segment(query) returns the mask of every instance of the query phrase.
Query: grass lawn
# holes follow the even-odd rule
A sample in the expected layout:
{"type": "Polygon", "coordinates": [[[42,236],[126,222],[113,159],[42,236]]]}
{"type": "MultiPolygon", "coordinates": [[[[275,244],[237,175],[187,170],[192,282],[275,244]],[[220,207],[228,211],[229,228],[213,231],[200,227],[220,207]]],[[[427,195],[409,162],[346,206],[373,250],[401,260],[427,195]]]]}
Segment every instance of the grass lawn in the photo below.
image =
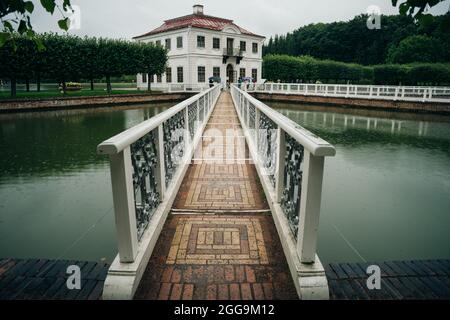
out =
{"type": "MultiPolygon", "coordinates": [[[[79,91],[71,92],[67,92],[65,96],[57,90],[47,90],[39,92],[33,91],[28,92],[24,91],[17,91],[17,96],[13,99],[40,99],[62,97],[69,97],[92,96],[104,96],[108,95],[106,91],[102,89],[92,91],[87,89],[79,91]]],[[[151,93],[143,90],[113,90],[111,95],[130,94],[157,94],[162,93],[159,91],[152,91],[151,93]]],[[[0,100],[12,99],[9,91],[0,91],[0,100]]]]}

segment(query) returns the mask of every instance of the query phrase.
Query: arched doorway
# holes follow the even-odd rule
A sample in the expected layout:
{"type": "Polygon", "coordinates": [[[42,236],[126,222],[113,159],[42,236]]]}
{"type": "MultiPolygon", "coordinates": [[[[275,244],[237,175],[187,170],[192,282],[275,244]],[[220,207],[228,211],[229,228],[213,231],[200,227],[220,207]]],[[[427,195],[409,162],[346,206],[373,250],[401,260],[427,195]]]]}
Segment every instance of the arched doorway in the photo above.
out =
{"type": "Polygon", "coordinates": [[[231,84],[235,82],[234,71],[233,66],[232,64],[228,64],[226,73],[228,78],[229,83],[231,84]]]}

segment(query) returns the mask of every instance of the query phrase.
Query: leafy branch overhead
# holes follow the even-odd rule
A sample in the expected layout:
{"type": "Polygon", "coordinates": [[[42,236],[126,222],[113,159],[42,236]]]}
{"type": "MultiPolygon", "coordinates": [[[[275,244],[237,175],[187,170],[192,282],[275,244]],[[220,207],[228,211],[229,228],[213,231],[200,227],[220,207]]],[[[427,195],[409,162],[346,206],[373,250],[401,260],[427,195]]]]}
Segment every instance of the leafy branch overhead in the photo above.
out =
{"type": "Polygon", "coordinates": [[[421,23],[425,25],[432,21],[433,17],[431,14],[427,13],[428,9],[429,9],[446,0],[391,0],[393,6],[397,7],[398,3],[400,3],[399,8],[400,14],[405,15],[412,16],[421,23]]]}
{"type": "MultiPolygon", "coordinates": [[[[0,19],[1,23],[0,36],[0,48],[8,41],[13,39],[14,32],[34,40],[41,50],[43,47],[42,42],[37,38],[32,25],[31,17],[35,9],[35,5],[32,1],[22,0],[2,0],[0,3],[0,19]]],[[[57,21],[59,28],[67,32],[70,26],[70,20],[65,14],[72,12],[70,0],[40,0],[40,4],[46,11],[52,15],[53,15],[57,9],[61,15],[61,19],[57,21]]]]}

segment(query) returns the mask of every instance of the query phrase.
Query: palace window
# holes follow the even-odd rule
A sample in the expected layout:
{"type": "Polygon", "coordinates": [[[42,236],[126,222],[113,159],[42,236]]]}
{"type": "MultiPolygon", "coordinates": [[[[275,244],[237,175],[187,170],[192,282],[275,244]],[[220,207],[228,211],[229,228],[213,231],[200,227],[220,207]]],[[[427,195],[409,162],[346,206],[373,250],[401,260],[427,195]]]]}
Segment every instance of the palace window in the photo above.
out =
{"type": "Polygon", "coordinates": [[[252,46],[252,52],[254,53],[258,53],[258,43],[253,43],[252,46]]]}
{"type": "Polygon", "coordinates": [[[220,67],[213,67],[213,76],[215,77],[219,77],[221,76],[220,71],[220,67]]]}
{"type": "Polygon", "coordinates": [[[206,80],[206,74],[205,67],[203,66],[198,66],[198,82],[200,83],[204,83],[206,80]]]}
{"type": "Polygon", "coordinates": [[[252,69],[252,75],[253,81],[257,81],[258,77],[258,70],[256,69],[252,69]]]}
{"type": "Polygon", "coordinates": [[[163,75],[159,74],[157,76],[157,82],[160,83],[162,82],[162,76],[163,75]]]}
{"type": "Polygon", "coordinates": [[[178,83],[182,83],[184,82],[183,71],[183,67],[178,67],[177,70],[177,81],[178,83]]]}
{"type": "Polygon", "coordinates": [[[244,68],[240,68],[240,78],[245,78],[246,76],[246,69],[244,68]]]}
{"type": "Polygon", "coordinates": [[[213,49],[220,49],[220,38],[213,38],[213,49]]]}
{"type": "Polygon", "coordinates": [[[197,36],[197,47],[200,48],[205,48],[205,37],[203,36],[197,36]]]}
{"type": "Polygon", "coordinates": [[[179,36],[181,37],[177,37],[177,48],[183,48],[183,37],[179,36]]]}
{"type": "Polygon", "coordinates": [[[167,50],[171,50],[171,39],[169,38],[170,39],[166,39],[165,42],[165,46],[167,50]]]}
{"type": "Polygon", "coordinates": [[[142,81],[143,83],[147,83],[147,74],[142,74],[142,81]]]}
{"type": "Polygon", "coordinates": [[[161,46],[161,40],[157,40],[156,42],[156,46],[161,46]]]}
{"type": "Polygon", "coordinates": [[[240,41],[240,49],[242,52],[246,52],[246,42],[244,41],[240,41]]]}
{"type": "Polygon", "coordinates": [[[171,83],[172,81],[172,69],[171,67],[167,67],[166,70],[166,81],[167,83],[171,83]]]}

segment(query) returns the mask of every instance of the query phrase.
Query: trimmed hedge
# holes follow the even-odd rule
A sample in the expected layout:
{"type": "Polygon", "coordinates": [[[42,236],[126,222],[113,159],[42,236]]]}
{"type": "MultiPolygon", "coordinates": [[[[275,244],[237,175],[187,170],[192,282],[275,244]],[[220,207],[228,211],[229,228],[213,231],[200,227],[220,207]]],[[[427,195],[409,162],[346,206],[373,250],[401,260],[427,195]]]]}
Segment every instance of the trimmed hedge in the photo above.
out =
{"type": "Polygon", "coordinates": [[[417,64],[401,65],[397,64],[369,66],[364,66],[356,64],[346,63],[329,60],[320,60],[307,56],[296,57],[284,55],[268,55],[264,57],[263,67],[264,77],[269,81],[296,82],[317,82],[315,81],[338,83],[346,82],[368,84],[375,84],[396,85],[400,84],[409,85],[439,85],[450,84],[450,64],[444,64],[440,63],[432,64],[417,64]]]}

